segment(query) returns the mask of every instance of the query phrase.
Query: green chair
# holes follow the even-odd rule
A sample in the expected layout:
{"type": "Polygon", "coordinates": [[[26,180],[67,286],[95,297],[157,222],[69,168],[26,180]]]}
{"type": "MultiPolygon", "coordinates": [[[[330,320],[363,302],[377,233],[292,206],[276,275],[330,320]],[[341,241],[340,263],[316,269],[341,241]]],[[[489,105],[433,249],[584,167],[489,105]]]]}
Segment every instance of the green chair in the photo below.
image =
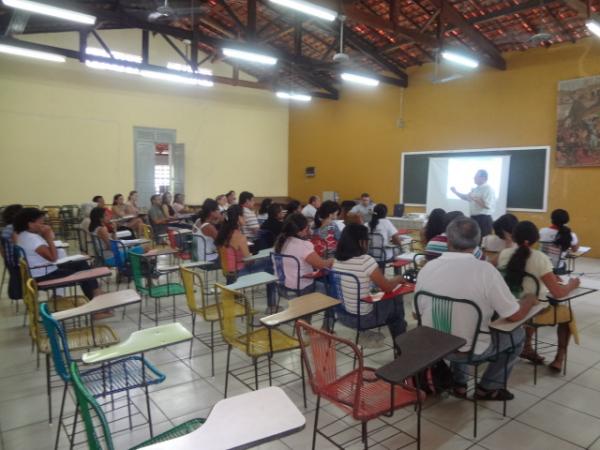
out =
{"type": "MultiPolygon", "coordinates": [[[[111,450],[115,449],[108,423],[102,410],[94,398],[84,385],[81,379],[76,363],[72,362],[70,368],[71,378],[77,401],[77,406],[83,420],[89,449],[92,450],[99,450],[104,449],[111,450]],[[97,431],[101,430],[102,436],[99,436],[97,431]],[[93,424],[95,415],[97,425],[93,424]]],[[[187,434],[195,430],[205,422],[205,419],[197,418],[188,421],[141,443],[131,448],[133,450],[145,447],[161,442],[167,441],[187,434]]]]}
{"type": "Polygon", "coordinates": [[[154,308],[155,312],[154,319],[155,325],[158,325],[159,309],[159,303],[161,298],[172,297],[173,309],[173,323],[176,319],[176,296],[185,294],[184,286],[180,283],[171,283],[168,279],[168,273],[157,271],[153,269],[157,267],[156,262],[157,256],[145,256],[129,251],[128,254],[135,286],[139,294],[147,298],[149,297],[155,300],[154,308]],[[158,276],[167,274],[167,283],[159,283],[158,276]]]}

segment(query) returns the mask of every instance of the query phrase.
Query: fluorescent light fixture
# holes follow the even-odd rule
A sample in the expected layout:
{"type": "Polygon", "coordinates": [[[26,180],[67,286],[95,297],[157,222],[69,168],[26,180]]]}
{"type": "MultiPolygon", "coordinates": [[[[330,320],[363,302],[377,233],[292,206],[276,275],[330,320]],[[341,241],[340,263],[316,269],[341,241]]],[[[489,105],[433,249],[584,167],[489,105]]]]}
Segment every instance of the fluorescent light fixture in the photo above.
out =
{"type": "Polygon", "coordinates": [[[6,6],[27,11],[32,13],[36,13],[66,20],[90,25],[94,25],[96,21],[96,17],[91,15],[85,14],[78,12],[41,3],[28,0],[2,0],[3,4],[6,6]]]}
{"type": "Polygon", "coordinates": [[[26,57],[48,61],[53,62],[59,62],[63,63],[67,60],[64,56],[52,53],[45,52],[34,50],[29,49],[17,46],[15,46],[0,44],[0,53],[10,54],[13,55],[26,57]]]}
{"type": "Polygon", "coordinates": [[[168,73],[149,70],[142,70],[140,73],[142,77],[148,78],[155,79],[177,83],[182,84],[195,85],[207,87],[215,86],[213,82],[209,80],[168,73]]]}
{"type": "Polygon", "coordinates": [[[457,53],[452,51],[442,51],[441,55],[444,59],[466,67],[472,68],[476,68],[479,66],[479,62],[474,59],[457,53]]]}
{"type": "Polygon", "coordinates": [[[127,66],[116,64],[92,60],[86,60],[85,64],[87,67],[98,70],[105,70],[135,75],[140,75],[140,69],[135,67],[127,66]]]}
{"type": "Polygon", "coordinates": [[[277,97],[282,99],[289,100],[305,102],[310,102],[312,98],[311,96],[304,94],[289,92],[278,91],[276,94],[277,97]]]}
{"type": "Polygon", "coordinates": [[[598,37],[600,37],[600,24],[597,20],[589,18],[586,22],[586,26],[591,33],[598,37]]]}
{"type": "MultiPolygon", "coordinates": [[[[188,65],[177,63],[172,62],[168,62],[167,64],[167,68],[171,70],[180,71],[189,73],[193,73],[192,68],[188,65]]],[[[204,68],[198,68],[195,72],[195,73],[208,76],[212,76],[213,74],[212,70],[204,68]]]]}
{"type": "Polygon", "coordinates": [[[345,72],[341,74],[342,80],[358,84],[374,87],[379,85],[379,80],[369,77],[352,73],[345,72]]]}
{"type": "Polygon", "coordinates": [[[229,48],[223,48],[222,50],[224,55],[231,58],[268,65],[275,65],[277,62],[277,58],[271,56],[253,52],[245,51],[229,48]]]}
{"type": "MultiPolygon", "coordinates": [[[[116,60],[120,60],[138,63],[142,63],[142,57],[140,56],[111,50],[111,53],[116,60]]],[[[106,58],[111,58],[108,52],[101,48],[91,47],[86,47],[86,54],[94,56],[100,56],[106,58]]]]}
{"type": "Polygon", "coordinates": [[[301,0],[269,0],[273,3],[313,16],[329,21],[333,21],[337,18],[337,13],[333,11],[311,3],[305,2],[301,0]]]}

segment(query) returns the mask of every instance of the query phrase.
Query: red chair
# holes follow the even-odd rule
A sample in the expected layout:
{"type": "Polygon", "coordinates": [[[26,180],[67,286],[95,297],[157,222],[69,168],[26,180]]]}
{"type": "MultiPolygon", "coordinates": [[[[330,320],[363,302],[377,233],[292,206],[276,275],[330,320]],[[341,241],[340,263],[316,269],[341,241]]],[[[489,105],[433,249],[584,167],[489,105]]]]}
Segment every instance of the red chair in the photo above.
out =
{"type": "Polygon", "coordinates": [[[185,260],[191,260],[192,256],[191,251],[185,249],[185,245],[184,240],[185,235],[176,230],[168,229],[167,233],[169,244],[172,249],[177,251],[175,256],[180,259],[185,260]]]}
{"type": "MultiPolygon", "coordinates": [[[[362,354],[354,343],[313,327],[302,320],[296,322],[296,331],[299,339],[303,364],[305,365],[312,390],[317,397],[317,404],[313,434],[312,449],[315,449],[317,433],[342,449],[352,442],[338,443],[332,439],[334,435],[328,437],[323,431],[328,425],[319,430],[318,420],[321,398],[330,401],[362,424],[362,440],[365,449],[368,448],[367,437],[367,422],[383,415],[391,415],[395,409],[418,404],[417,391],[411,385],[396,385],[392,393],[392,385],[376,377],[374,368],[364,367],[362,354]],[[339,356],[353,353],[358,363],[354,369],[346,369],[341,374],[337,367],[339,356]]],[[[422,402],[426,396],[422,391],[420,396],[422,402]]],[[[335,435],[341,434],[338,429],[335,435]]]]}

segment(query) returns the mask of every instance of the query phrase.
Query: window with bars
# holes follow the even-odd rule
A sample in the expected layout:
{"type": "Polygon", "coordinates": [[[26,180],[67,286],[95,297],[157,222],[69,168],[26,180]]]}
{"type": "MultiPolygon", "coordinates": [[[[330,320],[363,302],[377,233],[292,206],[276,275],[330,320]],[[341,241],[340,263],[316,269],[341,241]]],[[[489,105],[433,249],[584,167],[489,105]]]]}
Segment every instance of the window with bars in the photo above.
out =
{"type": "Polygon", "coordinates": [[[155,193],[160,194],[170,189],[170,165],[155,165],[154,182],[155,180],[155,193]]]}

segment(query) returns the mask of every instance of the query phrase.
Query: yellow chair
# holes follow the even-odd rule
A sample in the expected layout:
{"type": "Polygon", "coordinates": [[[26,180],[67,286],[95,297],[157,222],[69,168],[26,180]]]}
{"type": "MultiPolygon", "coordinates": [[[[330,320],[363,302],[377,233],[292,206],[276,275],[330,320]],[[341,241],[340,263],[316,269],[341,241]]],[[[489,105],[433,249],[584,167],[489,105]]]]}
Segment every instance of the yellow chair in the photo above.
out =
{"type": "MultiPolygon", "coordinates": [[[[192,316],[192,335],[211,350],[211,376],[214,376],[214,324],[219,321],[218,304],[208,304],[204,282],[200,274],[184,267],[180,267],[180,275],[185,290],[186,302],[192,316]],[[210,339],[207,343],[205,335],[195,335],[196,315],[200,315],[205,321],[210,323],[211,328],[210,333],[210,339]],[[198,294],[200,298],[200,306],[197,302],[198,294]]],[[[245,310],[241,304],[235,304],[233,313],[236,317],[245,316],[245,310]]],[[[193,338],[190,342],[190,348],[189,359],[192,355],[193,338]]]]}
{"type": "Polygon", "coordinates": [[[153,230],[151,226],[147,224],[143,224],[143,238],[146,239],[150,240],[152,249],[153,248],[166,248],[170,247],[167,244],[163,243],[158,244],[155,238],[153,230]]]}
{"type": "MultiPolygon", "coordinates": [[[[46,365],[46,374],[49,418],[49,422],[52,423],[52,407],[50,373],[50,358],[51,354],[49,340],[40,326],[40,317],[37,284],[34,279],[29,279],[26,284],[26,289],[23,294],[29,318],[29,333],[33,343],[35,343],[37,350],[37,363],[39,368],[39,356],[41,352],[45,355],[46,365]]],[[[77,351],[86,350],[113,345],[119,342],[120,340],[116,332],[108,325],[95,325],[88,327],[71,328],[66,330],[66,337],[70,350],[77,351]]]]}
{"type": "Polygon", "coordinates": [[[58,234],[62,231],[62,219],[60,215],[61,206],[43,206],[42,211],[46,212],[48,224],[50,225],[54,232],[58,234]]]}
{"type": "MultiPolygon", "coordinates": [[[[217,303],[222,335],[224,340],[228,345],[225,387],[225,397],[227,397],[228,380],[231,349],[235,347],[253,359],[254,369],[255,389],[258,389],[258,370],[257,361],[259,357],[266,356],[268,360],[269,378],[269,385],[272,385],[271,366],[271,360],[273,353],[295,349],[299,349],[299,341],[292,336],[276,328],[268,328],[264,327],[256,328],[252,326],[254,312],[251,308],[245,295],[217,283],[215,285],[219,292],[217,303]],[[244,314],[241,318],[236,313],[243,307],[244,314]]],[[[302,382],[304,386],[304,374],[302,370],[302,382]]]]}

